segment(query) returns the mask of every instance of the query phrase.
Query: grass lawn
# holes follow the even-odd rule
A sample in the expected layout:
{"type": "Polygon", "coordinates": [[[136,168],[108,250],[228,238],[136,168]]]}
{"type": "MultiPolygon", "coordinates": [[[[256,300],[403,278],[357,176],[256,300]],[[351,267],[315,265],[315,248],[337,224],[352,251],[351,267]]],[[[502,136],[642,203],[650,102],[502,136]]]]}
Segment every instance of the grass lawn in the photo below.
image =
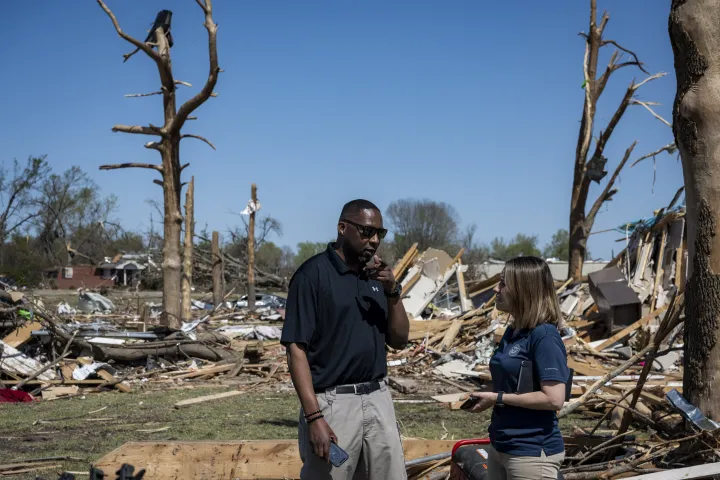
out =
{"type": "MultiPolygon", "coordinates": [[[[244,395],[195,405],[178,410],[172,407],[176,401],[204,395],[219,393],[224,389],[193,389],[128,393],[112,392],[31,404],[0,404],[0,464],[17,463],[27,459],[61,456],[75,457],[79,459],[58,461],[64,471],[87,472],[90,464],[112,450],[129,441],[206,440],[269,439],[295,439],[297,430],[298,402],[294,394],[286,391],[244,395]],[[154,429],[171,428],[156,433],[140,432],[154,429]]],[[[405,437],[431,439],[456,439],[486,436],[489,415],[452,411],[440,404],[418,404],[396,403],[396,411],[405,437]]],[[[57,476],[53,470],[2,478],[33,479],[38,475],[42,478],[55,480],[57,476]]],[[[563,422],[566,430],[574,424],[586,425],[579,416],[563,422]]]]}

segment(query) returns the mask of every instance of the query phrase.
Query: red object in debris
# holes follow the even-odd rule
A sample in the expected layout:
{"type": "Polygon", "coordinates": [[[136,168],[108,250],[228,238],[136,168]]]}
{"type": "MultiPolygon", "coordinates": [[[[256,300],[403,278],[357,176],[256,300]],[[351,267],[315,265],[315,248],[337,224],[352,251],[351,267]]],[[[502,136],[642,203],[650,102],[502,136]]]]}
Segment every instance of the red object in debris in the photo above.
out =
{"type": "Polygon", "coordinates": [[[36,399],[29,394],[23,391],[18,390],[4,389],[0,389],[0,403],[15,403],[32,402],[36,399]]]}
{"type": "Polygon", "coordinates": [[[490,444],[490,438],[481,438],[477,439],[468,439],[459,441],[453,446],[451,460],[452,458],[450,480],[482,480],[486,478],[487,470],[486,456],[481,455],[480,449],[472,448],[490,444]],[[457,451],[462,448],[461,452],[457,451]]]}

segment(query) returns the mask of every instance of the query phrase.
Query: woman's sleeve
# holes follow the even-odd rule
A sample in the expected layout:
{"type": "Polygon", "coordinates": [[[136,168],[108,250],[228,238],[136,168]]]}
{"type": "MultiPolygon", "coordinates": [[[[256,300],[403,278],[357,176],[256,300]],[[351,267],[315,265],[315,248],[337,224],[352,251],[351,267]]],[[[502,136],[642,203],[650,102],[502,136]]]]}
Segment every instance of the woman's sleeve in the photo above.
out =
{"type": "Polygon", "coordinates": [[[534,352],[533,359],[538,377],[538,381],[555,381],[567,383],[569,376],[569,369],[567,363],[567,356],[565,347],[559,334],[555,332],[550,333],[548,332],[538,339],[534,347],[534,352]]]}

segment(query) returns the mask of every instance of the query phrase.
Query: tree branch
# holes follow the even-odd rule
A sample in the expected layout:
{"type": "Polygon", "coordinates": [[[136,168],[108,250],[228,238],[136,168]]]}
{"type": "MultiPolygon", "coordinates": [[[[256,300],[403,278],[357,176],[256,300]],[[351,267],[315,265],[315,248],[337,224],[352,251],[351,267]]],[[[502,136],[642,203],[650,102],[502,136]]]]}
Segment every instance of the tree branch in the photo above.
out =
{"type": "Polygon", "coordinates": [[[610,44],[614,45],[617,48],[629,54],[634,58],[634,62],[627,62],[628,64],[632,64],[638,66],[638,68],[646,74],[649,75],[651,74],[643,68],[643,64],[639,59],[637,55],[632,51],[623,47],[613,40],[603,40],[600,47],[610,44]]]}
{"type": "Polygon", "coordinates": [[[621,102],[613,116],[609,122],[605,130],[600,133],[594,152],[591,158],[599,157],[603,153],[605,145],[606,145],[615,128],[624,114],[629,104],[636,89],[635,88],[634,83],[631,83],[626,92],[621,102]]]}
{"type": "Polygon", "coordinates": [[[633,87],[635,88],[633,89],[637,90],[645,84],[656,79],[661,78],[667,75],[665,72],[659,72],[659,73],[652,75],[633,87]]]}
{"type": "Polygon", "coordinates": [[[184,134],[179,138],[192,138],[200,140],[206,143],[214,150],[216,150],[215,146],[208,140],[204,137],[192,134],[184,134]]]}
{"type": "Polygon", "coordinates": [[[164,168],[160,165],[141,163],[122,163],[124,164],[119,164],[103,165],[98,168],[101,170],[108,170],[128,168],[140,168],[153,169],[162,173],[164,168]]]}
{"type": "Polygon", "coordinates": [[[149,149],[153,149],[158,151],[162,151],[162,147],[161,143],[155,142],[147,142],[144,146],[149,149]]]}
{"type": "Polygon", "coordinates": [[[662,122],[669,127],[672,128],[672,125],[667,121],[655,112],[652,109],[649,105],[649,103],[643,102],[639,100],[635,99],[633,99],[630,103],[640,105],[647,109],[653,116],[662,122]]]}
{"type": "Polygon", "coordinates": [[[616,168],[613,174],[606,185],[604,189],[598,197],[591,208],[586,218],[589,225],[592,225],[596,216],[602,205],[605,201],[609,200],[616,191],[612,190],[615,182],[621,171],[624,167],[637,143],[636,140],[625,152],[623,159],[616,168]]]}
{"type": "Polygon", "coordinates": [[[209,74],[207,82],[200,92],[181,106],[176,115],[170,127],[169,131],[179,132],[190,114],[207,100],[212,94],[217,82],[220,69],[218,65],[217,46],[216,42],[217,26],[213,21],[212,14],[212,0],[205,0],[205,4],[200,0],[195,0],[205,13],[205,24],[208,34],[209,60],[209,74]]]}
{"type": "Polygon", "coordinates": [[[105,4],[103,0],[97,0],[98,3],[111,20],[119,36],[136,47],[136,50],[128,54],[124,55],[126,61],[139,50],[141,50],[160,65],[162,61],[161,56],[148,45],[123,32],[114,14],[105,4]]]}
{"type": "Polygon", "coordinates": [[[659,154],[663,152],[668,152],[668,154],[672,154],[677,151],[677,147],[675,143],[671,143],[659,149],[640,158],[633,163],[630,167],[634,167],[635,165],[648,158],[654,157],[659,154]]]}
{"type": "Polygon", "coordinates": [[[152,125],[148,126],[137,126],[119,125],[115,125],[112,129],[113,132],[118,132],[134,134],[150,135],[159,136],[163,136],[163,133],[161,129],[152,125]]]}
{"type": "Polygon", "coordinates": [[[163,93],[162,89],[161,91],[152,92],[148,93],[136,94],[127,94],[123,97],[130,98],[145,97],[164,94],[163,93]]]}

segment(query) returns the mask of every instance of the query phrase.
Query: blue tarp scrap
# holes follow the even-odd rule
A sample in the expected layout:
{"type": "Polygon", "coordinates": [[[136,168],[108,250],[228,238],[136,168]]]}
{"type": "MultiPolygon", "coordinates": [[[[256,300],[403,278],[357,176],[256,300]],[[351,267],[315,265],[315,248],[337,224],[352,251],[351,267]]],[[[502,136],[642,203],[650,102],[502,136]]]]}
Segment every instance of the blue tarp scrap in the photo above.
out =
{"type": "Polygon", "coordinates": [[[660,220],[669,214],[684,211],[685,207],[683,206],[678,206],[666,212],[660,217],[655,216],[638,220],[616,227],[615,230],[620,233],[625,234],[627,230],[629,235],[633,234],[637,230],[643,231],[650,229],[660,220]]]}

